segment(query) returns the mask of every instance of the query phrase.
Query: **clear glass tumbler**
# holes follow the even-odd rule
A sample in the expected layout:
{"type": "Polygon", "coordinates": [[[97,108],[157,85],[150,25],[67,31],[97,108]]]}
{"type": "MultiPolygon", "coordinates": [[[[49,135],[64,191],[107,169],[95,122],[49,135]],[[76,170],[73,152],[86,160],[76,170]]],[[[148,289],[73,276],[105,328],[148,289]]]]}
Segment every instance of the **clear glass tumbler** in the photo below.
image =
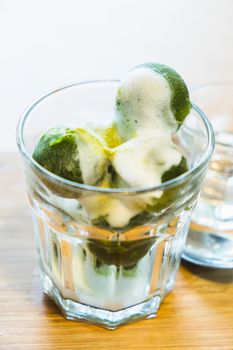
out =
{"type": "Polygon", "coordinates": [[[192,100],[197,103],[206,114],[212,123],[215,133],[216,145],[202,189],[199,202],[195,209],[193,214],[190,228],[190,232],[185,250],[184,258],[198,264],[212,267],[229,268],[233,268],[233,83],[219,82],[202,85],[194,89],[191,93],[192,100]]]}
{"type": "Polygon", "coordinates": [[[35,102],[23,115],[18,125],[17,140],[24,164],[29,202],[31,206],[39,258],[39,262],[44,292],[50,296],[60,308],[66,318],[85,320],[112,329],[123,323],[131,322],[136,319],[154,317],[164,296],[173,288],[177,271],[185,241],[192,210],[198,195],[214,145],[214,138],[211,126],[203,113],[194,105],[184,124],[174,137],[174,141],[182,148],[188,160],[190,171],[157,187],[136,189],[114,189],[94,187],[76,183],[59,177],[49,172],[33,160],[32,153],[39,136],[50,127],[61,125],[80,125],[89,123],[101,123],[111,121],[114,115],[114,101],[119,81],[95,81],[75,84],[54,91],[35,102]],[[111,207],[111,215],[122,219],[116,225],[110,226],[104,217],[95,220],[96,208],[106,205],[111,207]],[[154,196],[159,197],[158,202],[152,207],[145,207],[145,199],[154,196]]]}

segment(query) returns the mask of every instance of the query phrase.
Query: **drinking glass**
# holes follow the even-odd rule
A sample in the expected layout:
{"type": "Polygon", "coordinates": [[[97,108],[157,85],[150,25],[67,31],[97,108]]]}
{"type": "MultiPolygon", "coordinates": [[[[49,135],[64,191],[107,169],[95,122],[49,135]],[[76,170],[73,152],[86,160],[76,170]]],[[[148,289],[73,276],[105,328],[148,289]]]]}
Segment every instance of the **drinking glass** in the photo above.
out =
{"type": "Polygon", "coordinates": [[[229,268],[233,268],[233,83],[219,82],[200,86],[191,92],[192,101],[198,104],[206,114],[212,123],[215,133],[216,145],[203,186],[198,204],[193,212],[191,224],[184,255],[185,259],[198,264],[212,267],[229,268]]]}
{"type": "Polygon", "coordinates": [[[148,318],[156,316],[159,307],[163,298],[174,286],[176,272],[179,266],[193,207],[196,201],[214,145],[214,136],[211,125],[198,107],[194,106],[184,124],[174,136],[174,142],[182,148],[189,164],[189,171],[178,177],[154,187],[136,188],[100,188],[77,183],[60,177],[43,168],[31,157],[39,136],[49,128],[59,125],[83,126],[87,123],[101,124],[113,121],[115,97],[119,81],[93,81],[75,84],[58,89],[41,98],[28,108],[19,121],[17,133],[18,146],[21,153],[24,165],[29,203],[31,207],[39,259],[39,263],[44,292],[53,299],[67,319],[85,320],[112,329],[123,323],[131,322],[140,318],[148,318]],[[118,218],[115,224],[110,225],[105,217],[96,218],[96,210],[103,205],[110,206],[112,217],[118,218]],[[150,198],[158,198],[157,203],[150,207],[144,204],[150,198]],[[132,212],[130,220],[124,219],[132,212]]]}

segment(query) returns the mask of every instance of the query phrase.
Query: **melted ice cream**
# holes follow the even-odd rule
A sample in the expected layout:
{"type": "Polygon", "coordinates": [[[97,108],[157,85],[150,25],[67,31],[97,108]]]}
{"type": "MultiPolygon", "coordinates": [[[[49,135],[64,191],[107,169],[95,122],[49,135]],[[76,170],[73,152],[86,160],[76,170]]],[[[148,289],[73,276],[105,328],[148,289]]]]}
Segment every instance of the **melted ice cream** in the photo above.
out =
{"type": "Polygon", "coordinates": [[[180,164],[182,153],[171,140],[171,136],[170,133],[156,130],[145,132],[138,137],[127,142],[118,147],[114,155],[112,162],[115,169],[118,174],[128,185],[128,187],[138,188],[154,186],[160,185],[163,173],[168,170],[171,166],[180,164]]]}

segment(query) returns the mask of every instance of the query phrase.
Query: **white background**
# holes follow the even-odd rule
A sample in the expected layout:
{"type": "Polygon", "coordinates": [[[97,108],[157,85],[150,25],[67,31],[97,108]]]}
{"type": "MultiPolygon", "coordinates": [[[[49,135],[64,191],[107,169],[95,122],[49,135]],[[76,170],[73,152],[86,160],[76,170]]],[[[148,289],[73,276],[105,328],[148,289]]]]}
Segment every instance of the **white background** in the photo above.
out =
{"type": "Polygon", "coordinates": [[[15,136],[15,129],[18,118],[27,105],[50,89],[75,81],[102,78],[120,78],[133,66],[148,61],[155,61],[170,65],[182,75],[190,87],[204,82],[220,80],[233,80],[233,0],[81,0],[0,0],[0,147],[0,151],[16,151],[15,136]]]}

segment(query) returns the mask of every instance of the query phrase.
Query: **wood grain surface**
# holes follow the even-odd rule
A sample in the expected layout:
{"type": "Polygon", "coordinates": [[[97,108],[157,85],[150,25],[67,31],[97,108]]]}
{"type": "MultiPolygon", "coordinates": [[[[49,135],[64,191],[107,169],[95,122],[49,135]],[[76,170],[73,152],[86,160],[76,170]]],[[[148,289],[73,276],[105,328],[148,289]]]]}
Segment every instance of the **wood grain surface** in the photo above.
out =
{"type": "Polygon", "coordinates": [[[19,158],[15,155],[0,154],[0,234],[1,241],[0,248],[0,349],[4,350],[13,349],[47,349],[86,349],[126,349],[130,350],[145,349],[174,349],[185,350],[196,349],[233,350],[233,270],[218,270],[202,268],[183,263],[178,274],[175,290],[166,297],[156,319],[140,321],[122,327],[114,331],[110,331],[99,327],[79,322],[66,320],[51,300],[43,294],[38,275],[37,258],[29,209],[27,205],[22,170],[19,158]]]}

